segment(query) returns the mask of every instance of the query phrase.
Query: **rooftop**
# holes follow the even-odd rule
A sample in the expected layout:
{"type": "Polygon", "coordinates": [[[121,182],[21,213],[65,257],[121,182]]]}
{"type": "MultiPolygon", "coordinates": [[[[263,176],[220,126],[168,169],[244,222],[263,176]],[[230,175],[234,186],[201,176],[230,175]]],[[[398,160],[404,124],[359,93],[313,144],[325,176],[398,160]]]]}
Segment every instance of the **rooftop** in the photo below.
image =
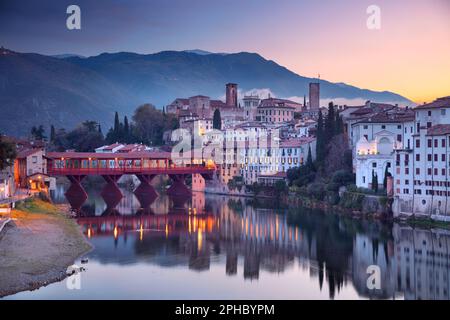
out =
{"type": "Polygon", "coordinates": [[[438,135],[443,135],[450,134],[450,124],[437,124],[439,125],[435,125],[429,128],[428,127],[427,135],[432,135],[430,136],[438,135]]]}
{"type": "Polygon", "coordinates": [[[414,108],[414,110],[418,109],[420,110],[421,109],[440,108],[450,108],[450,96],[445,96],[447,97],[441,97],[430,103],[420,105],[414,108]]]}

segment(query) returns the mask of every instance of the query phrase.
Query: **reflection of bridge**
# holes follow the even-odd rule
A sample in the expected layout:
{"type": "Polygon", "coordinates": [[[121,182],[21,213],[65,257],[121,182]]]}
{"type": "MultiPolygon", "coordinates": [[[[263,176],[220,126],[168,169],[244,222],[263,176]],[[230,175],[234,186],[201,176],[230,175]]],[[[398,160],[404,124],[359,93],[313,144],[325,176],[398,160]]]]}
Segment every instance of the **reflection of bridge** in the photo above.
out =
{"type": "Polygon", "coordinates": [[[81,217],[77,219],[77,223],[83,228],[83,231],[89,238],[95,235],[109,235],[113,234],[116,239],[120,233],[127,231],[138,230],[142,233],[145,230],[157,230],[164,231],[166,235],[173,234],[183,233],[187,231],[190,233],[199,231],[211,233],[217,222],[215,216],[207,214],[193,215],[184,213],[182,214],[143,215],[141,216],[132,215],[118,216],[103,216],[81,217]]]}
{"type": "Polygon", "coordinates": [[[87,176],[98,175],[103,177],[107,183],[102,192],[105,197],[121,198],[122,195],[116,183],[122,175],[135,175],[141,182],[134,193],[156,196],[156,192],[150,184],[153,178],[158,175],[167,175],[172,181],[171,187],[166,192],[170,195],[185,195],[191,193],[185,184],[185,178],[189,175],[196,174],[200,174],[207,180],[211,180],[216,169],[213,162],[206,163],[204,160],[192,160],[190,164],[177,165],[170,158],[170,153],[166,152],[134,152],[121,154],[119,153],[89,153],[67,152],[51,152],[47,154],[47,173],[51,176],[65,176],[70,180],[71,185],[66,194],[73,197],[79,197],[78,201],[87,199],[87,195],[80,182],[87,176]]]}

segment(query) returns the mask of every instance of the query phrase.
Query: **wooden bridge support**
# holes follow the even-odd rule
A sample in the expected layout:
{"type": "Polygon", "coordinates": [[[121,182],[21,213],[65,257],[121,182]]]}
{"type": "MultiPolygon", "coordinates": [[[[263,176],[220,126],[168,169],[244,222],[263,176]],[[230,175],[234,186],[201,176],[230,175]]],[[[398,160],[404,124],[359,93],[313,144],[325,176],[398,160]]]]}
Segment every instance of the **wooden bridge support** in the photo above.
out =
{"type": "Polygon", "coordinates": [[[150,198],[155,198],[159,195],[157,193],[151,184],[150,184],[153,179],[156,175],[138,174],[136,176],[140,181],[140,185],[133,192],[137,195],[143,195],[150,198]]]}
{"type": "Polygon", "coordinates": [[[116,206],[120,200],[123,196],[116,182],[120,179],[121,175],[103,175],[102,177],[104,178],[107,183],[104,187],[101,193],[101,194],[104,199],[108,199],[107,203],[108,205],[108,202],[112,204],[112,203],[117,201],[116,206]],[[110,201],[110,199],[114,199],[114,201],[110,201]]]}
{"type": "Polygon", "coordinates": [[[68,201],[71,206],[73,210],[79,210],[84,202],[87,200],[88,196],[81,184],[81,181],[86,177],[83,175],[68,175],[67,177],[71,183],[71,184],[68,190],[67,190],[65,194],[68,201]]]}
{"type": "Polygon", "coordinates": [[[180,174],[176,175],[169,175],[170,179],[172,180],[172,184],[171,185],[167,190],[167,194],[171,196],[189,196],[191,195],[191,191],[185,184],[185,178],[188,176],[185,174],[180,174]]]}

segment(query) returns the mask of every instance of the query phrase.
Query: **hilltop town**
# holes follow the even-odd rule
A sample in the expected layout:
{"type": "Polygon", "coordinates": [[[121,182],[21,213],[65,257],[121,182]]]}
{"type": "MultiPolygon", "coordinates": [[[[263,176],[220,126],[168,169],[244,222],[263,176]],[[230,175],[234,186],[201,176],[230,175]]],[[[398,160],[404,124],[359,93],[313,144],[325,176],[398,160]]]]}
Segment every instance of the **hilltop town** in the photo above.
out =
{"type": "MultiPolygon", "coordinates": [[[[195,161],[195,148],[203,150],[198,161],[214,160],[216,174],[208,181],[200,174],[192,174],[188,183],[193,191],[243,196],[274,196],[288,190],[301,193],[321,201],[329,199],[331,192],[342,197],[345,190],[390,199],[388,212],[392,211],[394,217],[422,216],[448,221],[450,206],[447,202],[449,181],[447,146],[450,142],[450,96],[412,108],[368,101],[363,105],[335,105],[321,106],[319,81],[309,85],[309,96],[301,103],[270,96],[246,95],[238,99],[238,84],[228,83],[225,87],[225,102],[202,95],[176,99],[164,108],[159,122],[176,123],[168,127],[160,123],[160,142],[149,145],[129,138],[134,126],[139,127],[137,116],[132,117],[137,123],[121,123],[116,115],[115,126],[108,131],[107,139],[91,143],[86,150],[64,149],[65,145],[59,145],[59,152],[91,151],[88,162],[95,161],[94,157],[110,153],[119,155],[146,152],[171,152],[187,134],[190,141],[200,141],[179,160],[172,159],[174,165],[186,165],[184,161],[195,161]],[[107,140],[114,143],[98,145],[107,140]],[[207,155],[205,150],[216,150],[207,155]]],[[[0,179],[0,201],[7,203],[8,199],[28,194],[34,190],[54,190],[55,178],[48,174],[48,153],[54,151],[57,133],[53,127],[48,143],[43,140],[42,128],[33,128],[34,139],[22,140],[11,137],[2,137],[2,141],[11,143],[18,152],[11,165],[2,167],[0,179]]],[[[83,125],[90,128],[97,139],[101,131],[97,124],[88,122],[83,125]]],[[[141,112],[153,112],[159,115],[160,111],[141,107],[141,112]]]]}

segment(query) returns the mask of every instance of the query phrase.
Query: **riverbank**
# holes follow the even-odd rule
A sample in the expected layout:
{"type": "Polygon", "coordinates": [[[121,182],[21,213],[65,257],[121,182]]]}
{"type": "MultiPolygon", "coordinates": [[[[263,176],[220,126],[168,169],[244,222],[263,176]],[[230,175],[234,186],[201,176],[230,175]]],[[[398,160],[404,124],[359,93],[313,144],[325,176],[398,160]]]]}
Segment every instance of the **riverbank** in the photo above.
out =
{"type": "Polygon", "coordinates": [[[33,290],[54,282],[60,281],[66,277],[66,269],[79,257],[92,248],[85,238],[76,222],[68,216],[68,206],[57,206],[36,198],[31,198],[18,203],[10,215],[11,221],[5,227],[0,235],[0,297],[27,290],[33,290]]]}

